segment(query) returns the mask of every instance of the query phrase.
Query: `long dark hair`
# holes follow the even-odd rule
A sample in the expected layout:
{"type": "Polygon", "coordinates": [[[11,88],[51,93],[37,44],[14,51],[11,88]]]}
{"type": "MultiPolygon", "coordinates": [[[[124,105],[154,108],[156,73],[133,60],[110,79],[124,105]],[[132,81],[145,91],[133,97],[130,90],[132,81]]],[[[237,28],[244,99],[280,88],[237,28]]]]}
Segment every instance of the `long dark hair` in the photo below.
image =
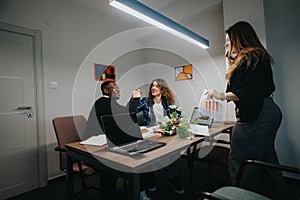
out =
{"type": "Polygon", "coordinates": [[[175,99],[174,95],[172,91],[169,87],[164,79],[154,79],[151,83],[149,89],[149,91],[148,96],[151,102],[153,102],[154,96],[152,94],[151,89],[153,85],[154,82],[156,81],[159,88],[161,89],[162,93],[162,98],[165,98],[168,103],[171,104],[175,104],[175,99]]]}
{"type": "Polygon", "coordinates": [[[264,59],[268,59],[272,64],[273,58],[269,54],[265,48],[261,43],[254,29],[249,23],[244,21],[241,21],[236,23],[230,27],[224,32],[228,34],[230,40],[231,46],[227,55],[225,56],[229,59],[234,50],[237,55],[236,59],[234,61],[230,66],[228,73],[226,74],[226,78],[229,82],[232,75],[236,69],[242,62],[246,62],[247,67],[251,67],[255,68],[260,58],[264,59]]]}

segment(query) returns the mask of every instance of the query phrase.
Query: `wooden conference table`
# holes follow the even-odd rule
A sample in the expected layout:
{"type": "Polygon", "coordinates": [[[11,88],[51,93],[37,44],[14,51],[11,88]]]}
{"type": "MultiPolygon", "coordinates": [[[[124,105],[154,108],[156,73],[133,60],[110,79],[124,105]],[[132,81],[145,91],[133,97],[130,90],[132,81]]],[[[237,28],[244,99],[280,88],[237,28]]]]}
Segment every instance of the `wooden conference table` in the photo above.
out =
{"type": "MultiPolygon", "coordinates": [[[[184,151],[190,147],[204,141],[205,136],[198,136],[191,140],[185,138],[181,138],[177,135],[173,136],[162,136],[158,134],[148,139],[165,142],[167,144],[162,147],[143,154],[132,156],[128,156],[115,153],[108,150],[106,145],[102,146],[87,145],[83,145],[78,142],[72,143],[66,145],[67,167],[66,177],[67,185],[67,195],[68,199],[73,199],[73,175],[72,160],[75,159],[80,160],[92,166],[98,170],[112,173],[120,177],[125,178],[128,182],[128,199],[132,200],[136,200],[140,199],[140,182],[139,173],[153,171],[160,169],[178,159],[182,153],[184,151]]],[[[210,136],[206,136],[207,137],[214,137],[223,131],[233,127],[233,122],[214,122],[209,131],[210,136]]]]}

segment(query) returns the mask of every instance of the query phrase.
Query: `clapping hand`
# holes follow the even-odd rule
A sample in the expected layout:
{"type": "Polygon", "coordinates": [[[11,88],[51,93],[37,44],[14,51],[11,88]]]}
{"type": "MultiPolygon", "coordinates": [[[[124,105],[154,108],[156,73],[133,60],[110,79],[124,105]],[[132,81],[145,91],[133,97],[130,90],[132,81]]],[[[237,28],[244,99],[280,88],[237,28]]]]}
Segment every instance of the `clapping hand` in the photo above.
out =
{"type": "Polygon", "coordinates": [[[137,89],[133,91],[132,94],[132,98],[141,98],[142,92],[140,89],[137,89]]]}

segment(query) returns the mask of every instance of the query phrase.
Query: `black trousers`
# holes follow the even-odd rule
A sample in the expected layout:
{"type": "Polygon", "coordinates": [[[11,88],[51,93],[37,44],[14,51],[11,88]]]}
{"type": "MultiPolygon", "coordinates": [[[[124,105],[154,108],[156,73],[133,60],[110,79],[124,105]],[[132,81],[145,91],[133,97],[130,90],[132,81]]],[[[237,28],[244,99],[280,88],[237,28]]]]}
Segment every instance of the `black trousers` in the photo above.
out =
{"type": "MultiPolygon", "coordinates": [[[[243,123],[238,120],[233,128],[231,140],[231,145],[229,159],[229,172],[232,184],[235,184],[239,167],[245,160],[252,159],[269,162],[276,164],[279,163],[274,144],[275,138],[282,119],[282,114],[278,106],[274,103],[273,98],[269,97],[265,99],[263,107],[258,119],[255,122],[243,123]]],[[[266,170],[262,168],[254,167],[247,167],[244,172],[244,175],[241,183],[247,188],[262,194],[273,199],[285,199],[281,197],[286,195],[283,177],[280,171],[276,170],[266,170]]]]}

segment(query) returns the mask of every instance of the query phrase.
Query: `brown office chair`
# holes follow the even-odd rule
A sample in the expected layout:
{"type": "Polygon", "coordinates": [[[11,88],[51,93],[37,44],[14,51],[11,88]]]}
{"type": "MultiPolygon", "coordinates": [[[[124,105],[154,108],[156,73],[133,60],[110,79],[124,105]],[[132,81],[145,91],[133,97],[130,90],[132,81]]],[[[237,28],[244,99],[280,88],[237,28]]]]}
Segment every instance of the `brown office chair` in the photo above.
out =
{"type": "MultiPolygon", "coordinates": [[[[65,145],[69,143],[81,141],[80,137],[84,132],[86,125],[87,122],[84,116],[80,115],[76,115],[78,116],[69,116],[57,117],[52,120],[53,125],[57,140],[58,144],[58,146],[54,150],[59,151],[60,165],[60,169],[65,172],[66,172],[67,162],[65,151],[65,145]]],[[[78,160],[75,160],[73,166],[73,171],[79,173],[81,179],[84,195],[87,195],[86,190],[85,177],[88,176],[96,174],[95,170],[92,167],[85,164],[78,160]]]]}

